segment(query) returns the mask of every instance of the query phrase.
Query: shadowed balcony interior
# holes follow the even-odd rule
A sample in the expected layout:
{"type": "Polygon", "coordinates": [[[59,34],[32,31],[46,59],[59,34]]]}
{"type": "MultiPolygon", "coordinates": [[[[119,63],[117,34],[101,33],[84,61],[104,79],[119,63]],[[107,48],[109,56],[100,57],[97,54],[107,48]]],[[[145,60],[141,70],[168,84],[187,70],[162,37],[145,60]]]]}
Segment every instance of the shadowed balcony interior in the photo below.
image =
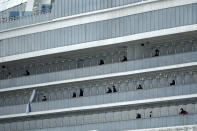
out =
{"type": "Polygon", "coordinates": [[[131,49],[127,49],[127,47],[120,47],[122,48],[117,47],[108,49],[104,49],[99,51],[95,53],[96,52],[90,52],[90,53],[83,56],[70,56],[70,59],[65,56],[61,56],[51,61],[48,60],[47,63],[34,63],[30,64],[28,63],[24,63],[24,65],[16,68],[8,67],[2,65],[0,71],[1,71],[0,78],[1,79],[11,79],[16,77],[20,77],[24,76],[41,74],[45,73],[56,72],[66,70],[71,70],[79,68],[83,68],[95,66],[99,65],[100,61],[100,60],[104,60],[104,64],[110,64],[119,62],[123,62],[124,58],[124,56],[126,56],[128,61],[132,61],[137,60],[149,58],[157,56],[164,56],[176,54],[189,52],[193,52],[197,51],[197,40],[195,39],[196,40],[191,40],[179,41],[163,43],[148,43],[135,45],[130,47],[131,49]],[[130,54],[126,53],[132,49],[136,49],[137,49],[138,47],[139,51],[132,52],[130,54]],[[134,56],[128,56],[132,54],[134,56]],[[160,52],[155,52],[158,50],[160,52]],[[26,72],[28,71],[29,73],[26,72]]]}
{"type": "MultiPolygon", "coordinates": [[[[44,87],[36,89],[36,95],[34,100],[32,104],[32,111],[50,110],[53,109],[74,107],[99,104],[114,102],[145,99],[172,96],[184,95],[197,93],[196,85],[197,83],[197,72],[196,68],[187,68],[189,69],[169,70],[170,71],[155,72],[121,77],[117,77],[105,79],[74,83],[64,84],[44,87]],[[60,103],[65,103],[66,105],[62,104],[60,103]]],[[[23,113],[25,109],[32,92],[32,88],[28,90],[22,90],[16,91],[12,93],[1,93],[0,106],[0,114],[4,114],[23,113]]]]}

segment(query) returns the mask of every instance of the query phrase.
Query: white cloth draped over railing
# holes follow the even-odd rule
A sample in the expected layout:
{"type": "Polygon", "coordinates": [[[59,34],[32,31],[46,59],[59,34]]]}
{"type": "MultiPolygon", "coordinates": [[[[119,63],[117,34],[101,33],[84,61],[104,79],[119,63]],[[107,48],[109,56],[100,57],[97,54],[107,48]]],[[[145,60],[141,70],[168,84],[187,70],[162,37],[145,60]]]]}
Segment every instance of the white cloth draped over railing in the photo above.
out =
{"type": "Polygon", "coordinates": [[[31,96],[27,105],[26,109],[26,113],[32,112],[31,111],[31,104],[33,101],[35,97],[36,92],[35,88],[32,92],[31,96]]]}

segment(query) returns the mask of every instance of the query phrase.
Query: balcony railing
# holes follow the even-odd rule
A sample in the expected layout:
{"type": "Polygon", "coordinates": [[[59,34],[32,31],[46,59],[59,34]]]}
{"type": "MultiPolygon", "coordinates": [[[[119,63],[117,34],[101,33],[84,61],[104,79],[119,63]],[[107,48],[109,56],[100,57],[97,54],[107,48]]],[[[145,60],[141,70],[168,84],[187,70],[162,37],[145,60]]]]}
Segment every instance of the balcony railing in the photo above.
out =
{"type": "MultiPolygon", "coordinates": [[[[157,34],[156,32],[163,34],[168,34],[176,28],[181,28],[180,30],[184,29],[184,31],[188,30],[195,29],[196,22],[193,18],[194,12],[196,10],[197,4],[191,4],[182,6],[165,9],[156,10],[138,14],[115,18],[93,22],[75,25],[71,25],[64,28],[64,27],[56,29],[54,28],[47,31],[48,27],[56,27],[56,24],[53,22],[47,24],[43,24],[39,34],[39,26],[32,27],[16,30],[15,29],[16,33],[8,32],[1,32],[2,35],[0,43],[0,56],[5,57],[2,62],[9,60],[9,61],[18,58],[18,56],[12,56],[15,55],[19,55],[19,58],[24,58],[25,54],[23,53],[31,53],[29,55],[37,56],[36,51],[41,51],[40,55],[51,52],[57,53],[55,48],[59,47],[60,50],[63,51],[62,49],[70,49],[70,45],[74,45],[86,43],[85,45],[90,45],[88,44],[97,45],[102,44],[104,41],[108,43],[114,43],[114,40],[121,41],[123,42],[124,36],[126,41],[130,39],[130,40],[134,40],[131,35],[136,35],[135,39],[145,38],[146,34],[150,34],[151,37],[157,34]],[[157,15],[161,10],[161,18],[157,15]],[[152,31],[157,31],[155,32],[152,35],[152,31]],[[113,27],[109,25],[117,25],[113,27]],[[9,47],[13,47],[11,51],[9,47]],[[186,11],[190,9],[192,11],[186,11]],[[187,13],[181,13],[185,11],[187,13]],[[179,13],[184,15],[178,15],[179,13]],[[170,18],[170,21],[166,20],[170,18]],[[21,34],[19,36],[16,34],[21,34]],[[68,48],[65,46],[69,46],[68,48]],[[49,49],[48,51],[45,49],[49,49]],[[186,17],[191,16],[188,18],[186,17]],[[168,18],[165,17],[168,16],[168,18]]],[[[58,25],[66,25],[59,23],[58,21],[58,25]]],[[[179,29],[175,29],[179,31],[176,33],[180,33],[179,29]]],[[[34,19],[30,20],[34,22],[34,19]]],[[[83,49],[83,46],[79,47],[83,49]]]]}
{"type": "Polygon", "coordinates": [[[27,15],[21,15],[13,17],[9,17],[3,18],[0,19],[0,23],[6,23],[16,21],[20,19],[22,19],[26,17],[33,17],[44,14],[51,13],[49,10],[45,11],[37,10],[38,11],[34,11],[30,13],[27,15]]]}
{"type": "MultiPolygon", "coordinates": [[[[11,131],[9,130],[16,131],[20,130],[29,131],[59,131],[63,130],[68,131],[90,131],[94,130],[103,131],[118,131],[129,130],[140,129],[168,127],[176,126],[191,125],[195,125],[197,122],[197,115],[195,114],[190,114],[192,115],[180,116],[174,116],[160,117],[144,119],[132,120],[121,120],[121,117],[119,118],[120,120],[118,121],[112,121],[104,122],[104,118],[103,120],[102,116],[96,119],[88,119],[89,123],[88,124],[80,124],[73,126],[68,126],[69,122],[70,121],[62,119],[50,120],[49,118],[47,122],[43,122],[40,120],[35,120],[38,121],[33,123],[35,124],[31,124],[30,125],[31,121],[27,121],[15,123],[12,123],[8,125],[4,124],[0,125],[1,129],[6,129],[2,131],[11,131]],[[103,122],[95,123],[98,119],[103,121],[103,122]],[[12,128],[15,127],[15,126],[17,127],[16,129],[12,128]],[[15,125],[19,125],[20,126],[17,126],[15,125]]],[[[76,120],[77,118],[70,123],[78,123],[82,122],[83,123],[85,120],[80,121],[76,120]]]]}
{"type": "MultiPolygon", "coordinates": [[[[177,86],[173,86],[160,88],[156,88],[145,90],[140,90],[125,92],[121,92],[109,94],[94,96],[83,97],[77,98],[67,99],[52,101],[41,102],[33,103],[31,104],[33,113],[34,112],[48,110],[53,110],[58,109],[75,107],[86,106],[103,104],[120,102],[129,101],[157,98],[161,97],[176,96],[182,95],[193,94],[197,93],[197,87],[196,89],[197,84],[189,84],[191,85],[177,86]]],[[[0,115],[16,114],[20,113],[24,113],[26,109],[26,105],[18,105],[10,106],[8,105],[4,107],[0,107],[0,115]]]]}
{"type": "Polygon", "coordinates": [[[95,0],[91,2],[87,0],[85,0],[82,2],[78,1],[60,0],[56,0],[52,7],[53,7],[51,11],[52,12],[48,12],[38,11],[34,12],[30,15],[25,15],[27,16],[21,15],[19,17],[13,18],[5,17],[0,19],[0,30],[10,29],[11,28],[18,27],[22,26],[36,23],[41,22],[48,21],[57,18],[69,16],[84,13],[99,10],[116,7],[119,6],[135,3],[144,1],[148,1],[146,0],[129,0],[125,1],[109,0],[101,1],[103,0],[95,0]],[[59,11],[62,10],[61,12],[59,11]]]}
{"type": "Polygon", "coordinates": [[[158,67],[184,63],[195,62],[197,61],[197,52],[189,52],[191,53],[186,53],[173,55],[157,57],[149,58],[141,60],[131,61],[120,63],[109,64],[98,66],[69,70],[58,72],[49,73],[38,75],[33,75],[10,79],[0,81],[0,87],[1,89],[6,88],[22,86],[27,85],[31,85],[35,84],[53,82],[57,81],[73,79],[86,77],[102,75],[107,74],[122,72],[138,70],[158,67]]]}

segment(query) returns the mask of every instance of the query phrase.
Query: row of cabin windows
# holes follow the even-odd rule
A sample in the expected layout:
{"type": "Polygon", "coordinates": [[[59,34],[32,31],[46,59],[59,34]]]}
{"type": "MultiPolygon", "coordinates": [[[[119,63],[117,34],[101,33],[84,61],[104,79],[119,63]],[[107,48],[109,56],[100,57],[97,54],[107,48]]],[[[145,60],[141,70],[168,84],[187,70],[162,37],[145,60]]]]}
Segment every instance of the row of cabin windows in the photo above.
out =
{"type": "MultiPolygon", "coordinates": [[[[142,75],[143,76],[135,76],[132,78],[122,78],[118,79],[104,80],[98,82],[80,83],[71,85],[70,84],[68,88],[65,84],[65,88],[61,87],[60,89],[54,88],[48,88],[42,91],[38,91],[37,90],[35,102],[45,101],[49,100],[49,101],[62,99],[66,99],[79,97],[86,96],[84,97],[91,96],[102,95],[111,93],[122,92],[132,91],[139,90],[145,90],[153,88],[157,88],[166,87],[177,85],[186,85],[193,84],[197,82],[197,72],[195,71],[184,71],[182,72],[177,72],[161,73],[155,74],[151,77],[150,78],[151,74],[146,77],[142,75]]],[[[0,101],[0,105],[3,106],[9,105],[26,104],[28,101],[31,94],[31,92],[28,92],[24,93],[23,91],[23,94],[16,94],[2,95],[0,101]]]]}
{"type": "Polygon", "coordinates": [[[197,104],[187,104],[185,105],[180,105],[168,106],[156,107],[139,109],[133,110],[135,109],[121,109],[112,111],[108,110],[104,112],[100,111],[101,112],[93,112],[90,114],[81,112],[81,114],[74,115],[70,114],[69,116],[62,116],[58,118],[51,118],[39,120],[35,120],[23,121],[8,123],[0,124],[1,129],[5,129],[0,131],[7,131],[10,129],[7,128],[12,128],[11,130],[13,131],[17,131],[35,129],[53,128],[57,127],[72,126],[89,124],[100,123],[105,123],[109,122],[122,121],[146,119],[148,120],[154,118],[158,118],[174,116],[180,116],[184,117],[186,115],[192,115],[197,113],[197,104]]]}
{"type": "MultiPolygon", "coordinates": [[[[23,67],[15,69],[10,69],[3,65],[1,69],[0,79],[9,79],[17,77],[33,75],[38,74],[53,72],[55,72],[63,70],[68,70],[92,66],[101,65],[119,62],[124,62],[128,60],[136,60],[132,58],[130,59],[127,58],[127,50],[123,50],[123,51],[112,52],[105,55],[106,56],[101,56],[82,58],[74,60],[63,60],[52,63],[47,63],[36,65],[26,65],[23,67]]],[[[143,52],[138,52],[141,54],[141,58],[149,58],[152,57],[161,56],[169,54],[174,54],[179,53],[192,51],[196,51],[197,49],[197,44],[190,42],[182,44],[182,43],[171,44],[155,46],[151,46],[148,44],[141,44],[141,48],[144,48],[143,52]],[[194,48],[194,45],[196,45],[196,48],[194,48]],[[183,46],[181,47],[178,46],[183,46]]],[[[136,59],[140,59],[140,58],[136,58],[136,59]]]]}

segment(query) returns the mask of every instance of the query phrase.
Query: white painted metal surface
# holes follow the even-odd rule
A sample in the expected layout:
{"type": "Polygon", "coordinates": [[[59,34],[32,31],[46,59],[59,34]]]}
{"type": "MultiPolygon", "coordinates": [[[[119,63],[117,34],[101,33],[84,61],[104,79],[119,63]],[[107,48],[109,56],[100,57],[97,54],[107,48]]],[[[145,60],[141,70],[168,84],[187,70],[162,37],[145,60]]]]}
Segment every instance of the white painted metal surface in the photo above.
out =
{"type": "MultiPolygon", "coordinates": [[[[187,115],[192,119],[184,119],[188,117],[179,115],[179,119],[174,119],[165,114],[159,114],[157,107],[153,109],[154,114],[153,118],[137,120],[135,114],[139,111],[143,116],[148,114],[142,109],[133,112],[132,116],[129,116],[127,111],[122,111],[120,115],[115,114],[114,117],[111,111],[101,114],[101,119],[105,119],[109,122],[105,128],[98,128],[100,123],[96,121],[97,114],[87,114],[87,123],[80,123],[78,120],[81,114],[78,116],[71,116],[69,122],[72,124],[65,128],[64,127],[60,120],[64,118],[53,118],[52,114],[68,113],[72,112],[89,111],[103,109],[123,107],[130,106],[136,107],[140,105],[145,105],[147,104],[153,106],[157,103],[159,104],[176,102],[184,103],[184,100],[197,100],[197,94],[193,94],[187,95],[180,94],[185,91],[189,93],[189,90],[181,90],[180,87],[176,96],[170,95],[170,98],[165,95],[156,97],[150,97],[143,100],[135,99],[124,99],[124,101],[114,101],[107,104],[106,103],[102,103],[90,105],[84,105],[77,107],[69,106],[71,107],[58,107],[58,104],[54,103],[54,106],[57,106],[57,109],[51,108],[41,110],[36,110],[36,112],[24,113],[19,114],[13,113],[8,113],[11,115],[4,115],[0,116],[0,121],[3,121],[4,126],[0,125],[0,131],[21,130],[21,127],[17,127],[17,125],[24,125],[23,130],[46,131],[69,130],[69,128],[74,131],[81,129],[81,131],[99,131],[103,129],[102,131],[110,131],[116,129],[116,131],[189,131],[197,131],[197,125],[190,125],[192,124],[196,124],[196,117],[192,117],[196,112],[196,105],[178,105],[176,109],[176,105],[171,105],[168,111],[172,116],[178,115],[178,110],[180,106],[183,106],[191,114],[187,115]],[[38,117],[44,115],[48,115],[52,123],[44,121],[42,117],[38,118],[36,121],[37,126],[35,130],[30,128],[36,126],[28,123],[28,121],[33,122],[33,117],[38,117]],[[52,125],[58,122],[58,124],[49,128],[44,126],[40,128],[39,125],[48,123],[52,125]],[[6,118],[11,120],[20,119],[18,123],[6,122],[6,118]],[[157,125],[155,123],[159,122],[157,118],[161,116],[162,120],[167,120],[164,122],[164,121],[157,125]],[[122,124],[112,123],[113,119],[118,120],[122,124]],[[128,117],[133,117],[133,119],[126,124],[128,117]],[[93,124],[94,128],[80,128],[86,126],[91,127],[93,124]],[[130,128],[121,128],[124,126],[128,126],[130,128]],[[179,120],[184,123],[176,123],[179,120]],[[145,121],[148,126],[144,126],[145,121]],[[162,123],[167,123],[165,125],[160,124],[162,123]],[[25,118],[31,118],[28,120],[25,118]],[[137,129],[135,130],[129,130],[131,129],[137,129]],[[124,119],[120,118],[124,117],[124,119]]],[[[105,20],[116,18],[133,14],[179,6],[197,2],[197,0],[148,0],[141,3],[134,4],[98,11],[56,19],[55,20],[37,24],[25,26],[0,32],[0,40],[23,35],[52,30],[69,26],[105,20]]],[[[12,62],[16,60],[19,60],[47,55],[51,55],[64,52],[75,51],[82,49],[87,49],[91,48],[117,44],[139,40],[142,40],[156,37],[160,38],[163,36],[169,35],[173,37],[174,34],[185,34],[194,31],[195,35],[197,28],[197,24],[193,25],[183,26],[173,28],[160,30],[122,37],[117,37],[112,39],[83,43],[76,45],[72,45],[27,53],[16,55],[0,58],[0,64],[6,62],[12,62]]],[[[119,76],[124,76],[142,73],[159,71],[182,68],[189,69],[186,67],[192,67],[197,66],[196,58],[194,62],[188,61],[187,57],[183,57],[185,61],[181,61],[179,64],[173,63],[174,65],[167,66],[161,65],[152,68],[152,66],[147,69],[123,70],[117,73],[100,74],[95,76],[91,76],[79,78],[71,78],[67,80],[63,79],[50,82],[35,84],[28,84],[24,86],[8,88],[6,89],[0,89],[0,93],[12,93],[10,91],[21,90],[21,92],[26,92],[22,89],[41,88],[45,90],[43,87],[54,85],[92,80],[114,77],[119,76]]],[[[189,81],[190,77],[185,76],[185,84],[190,85],[189,81]]],[[[11,104],[6,106],[10,107],[13,111],[17,108],[11,108],[11,104]]],[[[151,94],[163,93],[156,89],[157,93],[153,93],[151,94]]],[[[184,56],[181,51],[179,54],[184,56]]],[[[122,99],[119,96],[117,100],[122,99]]],[[[151,110],[147,110],[149,114],[151,110]]],[[[106,121],[103,121],[103,126],[106,121]]],[[[42,104],[46,106],[44,102],[42,104]]],[[[190,55],[189,57],[194,56],[190,55]]]]}
{"type": "Polygon", "coordinates": [[[132,35],[121,37],[114,38],[105,40],[96,41],[72,45],[61,47],[49,49],[38,51],[21,54],[11,56],[3,57],[0,58],[0,63],[9,62],[16,60],[20,60],[30,58],[47,55],[66,52],[72,51],[76,51],[78,50],[91,48],[103,46],[110,45],[112,45],[127,42],[131,41],[142,40],[144,39],[157,37],[169,35],[174,34],[187,33],[185,32],[196,31],[197,29],[197,24],[194,25],[190,25],[178,27],[168,29],[164,29],[155,31],[148,32],[132,35]]]}
{"type": "Polygon", "coordinates": [[[197,2],[197,0],[188,0],[190,1],[183,0],[180,3],[180,0],[166,0],[168,1],[162,0],[149,0],[151,1],[147,1],[140,3],[117,7],[111,9],[107,9],[99,11],[95,11],[93,12],[76,15],[61,18],[52,20],[53,21],[44,22],[21,27],[2,31],[0,33],[0,40],[13,37],[40,32],[57,29],[76,25],[89,23],[99,21],[107,20],[120,17],[136,14],[150,11],[155,10],[162,9],[179,6],[195,3],[197,2]]]}

